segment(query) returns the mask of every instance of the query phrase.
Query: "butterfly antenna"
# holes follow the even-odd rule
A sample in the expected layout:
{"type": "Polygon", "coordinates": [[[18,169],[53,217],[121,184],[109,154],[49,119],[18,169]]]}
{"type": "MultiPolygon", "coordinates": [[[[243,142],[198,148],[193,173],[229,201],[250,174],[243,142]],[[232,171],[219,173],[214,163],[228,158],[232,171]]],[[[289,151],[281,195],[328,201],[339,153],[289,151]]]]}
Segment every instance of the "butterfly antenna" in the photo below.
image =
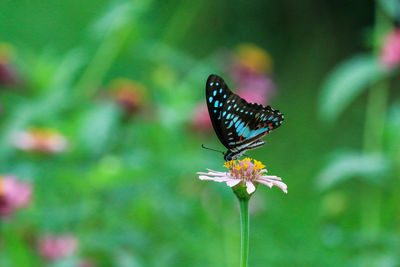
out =
{"type": "Polygon", "coordinates": [[[206,145],[205,147],[203,143],[201,146],[204,150],[205,149],[213,151],[221,153],[224,155],[225,155],[225,152],[218,150],[206,147],[206,145]]]}

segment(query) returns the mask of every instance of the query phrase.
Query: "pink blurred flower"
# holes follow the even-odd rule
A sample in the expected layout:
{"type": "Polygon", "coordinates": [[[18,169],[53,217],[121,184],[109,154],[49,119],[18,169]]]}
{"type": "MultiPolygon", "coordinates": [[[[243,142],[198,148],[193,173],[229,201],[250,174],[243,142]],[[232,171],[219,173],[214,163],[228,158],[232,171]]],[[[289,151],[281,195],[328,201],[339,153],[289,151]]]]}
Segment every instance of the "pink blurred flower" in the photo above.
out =
{"type": "Polygon", "coordinates": [[[76,251],[78,247],[78,242],[77,238],[71,235],[62,235],[58,236],[48,235],[39,239],[38,244],[38,250],[43,259],[50,261],[53,261],[72,256],[76,251]]]}
{"type": "Polygon", "coordinates": [[[141,84],[132,80],[123,78],[119,78],[114,80],[110,83],[109,87],[112,93],[113,97],[120,106],[125,112],[127,115],[131,115],[139,110],[144,106],[145,102],[145,96],[146,88],[141,84]]]}
{"type": "Polygon", "coordinates": [[[383,44],[381,51],[380,59],[381,63],[389,69],[392,69],[398,66],[400,62],[400,28],[395,28],[394,30],[387,35],[383,44]]]}
{"type": "Polygon", "coordinates": [[[7,43],[1,43],[0,41],[0,86],[3,85],[8,86],[12,86],[17,84],[19,80],[18,74],[12,65],[12,59],[14,55],[15,51],[14,47],[11,45],[7,43]]]}
{"type": "Polygon", "coordinates": [[[209,132],[212,128],[212,124],[209,115],[206,104],[204,103],[200,103],[196,108],[192,116],[192,120],[191,124],[193,129],[197,131],[205,132],[209,132]]]}
{"type": "Polygon", "coordinates": [[[279,187],[283,192],[287,193],[287,185],[283,183],[281,178],[276,176],[272,176],[266,175],[267,171],[262,163],[256,160],[251,160],[250,158],[246,158],[243,160],[235,160],[224,163],[224,167],[228,168],[229,172],[220,172],[207,169],[209,171],[208,173],[198,172],[199,179],[204,180],[209,180],[219,182],[225,182],[229,187],[233,187],[237,186],[246,187],[246,190],[249,195],[255,192],[257,184],[262,184],[266,185],[271,188],[275,186],[279,187]]]}
{"type": "Polygon", "coordinates": [[[267,52],[260,47],[250,44],[243,44],[238,46],[235,54],[233,57],[233,61],[230,67],[230,71],[234,81],[238,87],[237,93],[248,102],[254,102],[266,105],[274,95],[275,91],[275,84],[269,76],[272,66],[271,58],[267,52]]]}
{"type": "Polygon", "coordinates": [[[4,216],[7,217],[11,215],[17,209],[24,207],[28,205],[30,201],[32,193],[32,188],[30,184],[26,182],[18,180],[12,176],[0,176],[0,216],[4,216]]]}
{"type": "Polygon", "coordinates": [[[14,68],[9,64],[4,62],[0,62],[0,85],[11,86],[17,84],[18,80],[17,74],[14,68]]]}
{"type": "Polygon", "coordinates": [[[250,79],[242,82],[238,94],[248,102],[251,103],[256,103],[266,105],[275,92],[275,86],[273,82],[269,77],[265,76],[255,76],[250,79]]]}
{"type": "Polygon", "coordinates": [[[13,133],[13,140],[14,146],[20,149],[25,151],[47,153],[59,153],[64,151],[67,147],[67,141],[65,137],[57,132],[58,131],[51,129],[33,128],[26,131],[21,131],[13,133]]]}

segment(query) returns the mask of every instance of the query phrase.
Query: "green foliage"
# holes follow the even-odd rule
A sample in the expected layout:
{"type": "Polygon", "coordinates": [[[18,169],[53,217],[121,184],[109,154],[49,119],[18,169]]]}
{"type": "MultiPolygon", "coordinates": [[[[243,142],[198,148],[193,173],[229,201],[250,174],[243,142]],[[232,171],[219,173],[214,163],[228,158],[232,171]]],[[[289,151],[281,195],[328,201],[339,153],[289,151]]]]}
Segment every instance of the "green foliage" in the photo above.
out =
{"type": "MultiPolygon", "coordinates": [[[[204,99],[205,80],[210,73],[222,74],[234,89],[236,80],[229,75],[234,48],[240,43],[254,43],[268,50],[276,65],[269,75],[277,81],[276,98],[267,100],[286,115],[283,126],[266,137],[267,145],[249,154],[264,162],[271,173],[282,177],[290,192],[284,196],[276,190],[260,186],[250,201],[251,224],[249,266],[362,266],[374,256],[378,267],[398,262],[399,185],[399,107],[395,103],[385,118],[384,150],[377,154],[337,153],[325,168],[322,158],[338,148],[358,148],[365,120],[353,112],[327,133],[315,123],[315,112],[326,122],[336,122],[345,110],[350,113],[364,106],[354,100],[376,82],[397,74],[382,72],[375,57],[364,55],[353,57],[334,70],[323,85],[319,103],[315,99],[324,71],[345,54],[352,53],[366,22],[372,24],[371,7],[363,2],[329,3],[294,1],[289,5],[276,1],[163,1],[77,0],[61,1],[45,0],[40,1],[0,1],[0,42],[10,43],[16,51],[10,63],[21,79],[15,87],[0,87],[0,175],[12,174],[32,183],[34,191],[31,204],[0,223],[0,266],[76,266],[81,259],[90,259],[98,266],[198,266],[229,267],[238,265],[240,244],[238,207],[232,191],[223,185],[199,181],[194,173],[208,168],[223,170],[221,154],[200,149],[202,143],[214,148],[222,148],[212,131],[201,133],[193,128],[193,111],[204,99]],[[26,131],[32,127],[55,130],[67,139],[68,148],[61,153],[28,152],[16,149],[12,139],[16,131],[26,131]],[[37,239],[47,233],[56,234],[71,233],[79,239],[80,247],[73,257],[50,263],[42,260],[37,251],[37,239]],[[128,113],[109,86],[117,78],[124,78],[144,88],[141,106],[128,113]],[[369,217],[381,222],[374,238],[361,230],[359,214],[364,205],[370,208],[379,203],[383,208],[369,217]],[[358,199],[359,193],[365,193],[361,187],[352,187],[353,177],[380,182],[368,183],[370,187],[384,190],[380,199],[358,199]],[[324,205],[325,194],[338,194],[352,200],[334,213],[324,205]],[[283,24],[281,14],[291,14],[283,24]],[[321,190],[314,190],[315,180],[321,190]],[[319,35],[304,34],[305,30],[319,35]],[[317,179],[312,178],[322,169],[317,179]]],[[[393,88],[399,83],[394,79],[393,88]]]]}
{"type": "Polygon", "coordinates": [[[96,105],[93,107],[89,107],[87,111],[82,114],[81,117],[79,137],[79,145],[82,150],[86,151],[90,154],[95,155],[100,155],[104,153],[109,145],[111,137],[118,137],[114,135],[118,131],[121,113],[117,106],[110,104],[103,104],[101,105],[96,105]]]}
{"type": "Polygon", "coordinates": [[[399,12],[400,4],[397,0],[378,0],[377,2],[385,12],[391,16],[393,18],[395,18],[397,14],[395,13],[399,12]]]}
{"type": "Polygon", "coordinates": [[[323,169],[317,178],[317,182],[320,189],[325,190],[329,189],[337,185],[337,184],[345,182],[347,179],[357,177],[367,179],[372,182],[382,184],[388,178],[386,176],[389,170],[389,164],[385,158],[381,155],[375,155],[373,154],[369,155],[347,152],[336,153],[336,154],[323,169]]]}
{"type": "Polygon", "coordinates": [[[375,57],[368,55],[361,55],[351,58],[342,63],[333,70],[328,76],[322,86],[319,104],[320,115],[323,120],[329,123],[335,122],[338,118],[351,103],[358,96],[376,82],[386,77],[386,73],[375,57]]]}

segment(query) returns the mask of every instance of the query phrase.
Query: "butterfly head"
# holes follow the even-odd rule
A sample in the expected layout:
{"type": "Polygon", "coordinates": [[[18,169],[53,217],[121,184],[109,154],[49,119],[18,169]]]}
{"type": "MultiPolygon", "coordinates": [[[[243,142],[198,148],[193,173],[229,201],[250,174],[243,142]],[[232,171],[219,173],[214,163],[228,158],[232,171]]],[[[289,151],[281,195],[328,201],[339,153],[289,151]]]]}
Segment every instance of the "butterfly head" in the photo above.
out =
{"type": "Polygon", "coordinates": [[[226,161],[230,161],[239,159],[246,151],[247,150],[245,150],[238,152],[234,152],[230,150],[229,150],[225,153],[224,154],[224,160],[226,161]]]}
{"type": "Polygon", "coordinates": [[[233,160],[232,156],[232,152],[227,151],[229,152],[224,153],[224,159],[225,161],[229,161],[233,160]]]}

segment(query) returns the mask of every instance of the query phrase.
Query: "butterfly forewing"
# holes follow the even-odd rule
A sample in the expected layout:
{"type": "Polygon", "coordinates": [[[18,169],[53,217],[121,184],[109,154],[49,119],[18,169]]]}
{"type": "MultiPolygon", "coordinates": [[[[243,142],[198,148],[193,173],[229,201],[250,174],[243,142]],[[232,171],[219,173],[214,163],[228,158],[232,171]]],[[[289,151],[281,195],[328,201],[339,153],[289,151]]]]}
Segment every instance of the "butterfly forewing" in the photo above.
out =
{"type": "Polygon", "coordinates": [[[214,129],[219,139],[224,146],[228,148],[228,141],[224,137],[222,131],[222,118],[223,108],[228,98],[230,98],[233,94],[229,89],[222,78],[216,75],[210,75],[207,81],[206,88],[206,99],[209,113],[212,123],[214,129]]]}
{"type": "Polygon", "coordinates": [[[274,129],[280,126],[283,120],[283,115],[277,110],[272,109],[270,106],[265,107],[261,105],[253,103],[249,103],[245,100],[230,91],[223,79],[215,75],[210,75],[207,84],[206,92],[208,108],[214,129],[221,142],[229,149],[234,149],[240,147],[251,149],[250,144],[256,141],[274,129]]]}

